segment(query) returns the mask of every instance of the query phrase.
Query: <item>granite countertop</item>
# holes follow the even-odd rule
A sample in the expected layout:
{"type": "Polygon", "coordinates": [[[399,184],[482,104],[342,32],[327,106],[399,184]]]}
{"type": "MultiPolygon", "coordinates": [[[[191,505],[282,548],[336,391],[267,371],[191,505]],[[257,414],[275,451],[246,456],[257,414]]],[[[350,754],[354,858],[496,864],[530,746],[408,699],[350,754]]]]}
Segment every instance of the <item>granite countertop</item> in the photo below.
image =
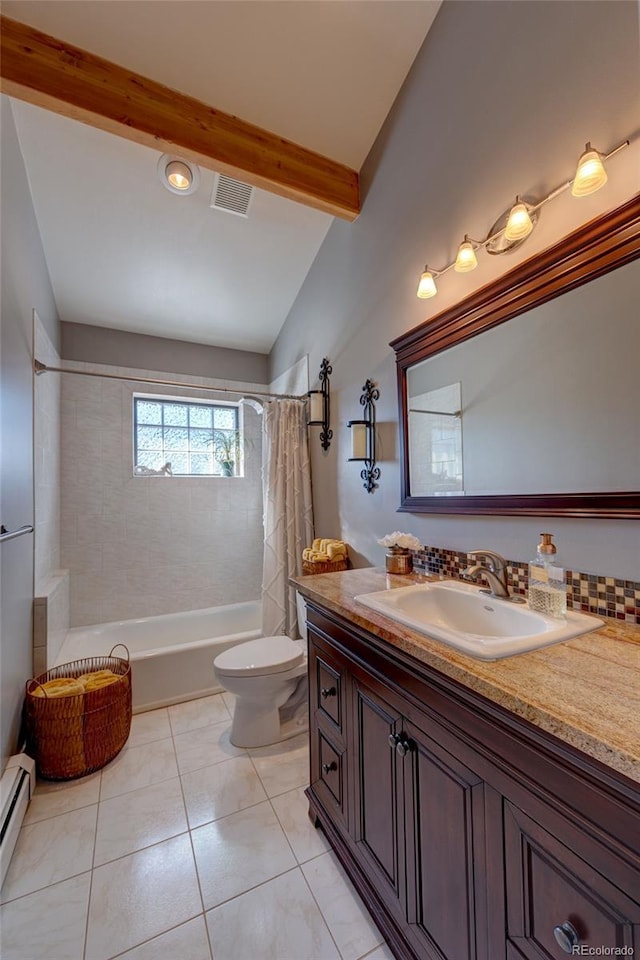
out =
{"type": "Polygon", "coordinates": [[[443,643],[429,638],[356,602],[355,595],[442,579],[414,574],[407,576],[388,575],[379,567],[293,578],[291,582],[307,598],[342,616],[417,659],[632,779],[640,783],[640,627],[611,619],[595,632],[545,648],[496,661],[484,661],[470,657],[443,643]]]}

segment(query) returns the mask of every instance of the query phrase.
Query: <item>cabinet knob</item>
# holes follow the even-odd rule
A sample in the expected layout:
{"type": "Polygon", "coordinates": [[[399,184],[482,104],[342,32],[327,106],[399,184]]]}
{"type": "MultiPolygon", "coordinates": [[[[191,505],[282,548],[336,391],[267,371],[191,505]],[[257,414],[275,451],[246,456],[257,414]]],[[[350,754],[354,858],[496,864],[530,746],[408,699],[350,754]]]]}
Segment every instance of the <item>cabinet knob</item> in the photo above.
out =
{"type": "Polygon", "coordinates": [[[575,928],[570,921],[566,920],[561,925],[555,926],[553,932],[556,941],[563,951],[569,954],[573,954],[575,947],[579,945],[580,941],[579,936],[575,928]]]}
{"type": "Polygon", "coordinates": [[[411,742],[401,735],[392,733],[388,737],[388,742],[391,749],[395,749],[397,754],[401,757],[405,757],[410,752],[411,746],[411,742]]]}
{"type": "Polygon", "coordinates": [[[337,770],[337,765],[336,761],[332,761],[329,763],[322,763],[322,770],[325,775],[333,771],[337,770]]]}
{"type": "Polygon", "coordinates": [[[337,692],[336,688],[337,687],[333,686],[328,688],[322,688],[320,692],[323,699],[326,699],[333,696],[336,696],[337,692]]]}

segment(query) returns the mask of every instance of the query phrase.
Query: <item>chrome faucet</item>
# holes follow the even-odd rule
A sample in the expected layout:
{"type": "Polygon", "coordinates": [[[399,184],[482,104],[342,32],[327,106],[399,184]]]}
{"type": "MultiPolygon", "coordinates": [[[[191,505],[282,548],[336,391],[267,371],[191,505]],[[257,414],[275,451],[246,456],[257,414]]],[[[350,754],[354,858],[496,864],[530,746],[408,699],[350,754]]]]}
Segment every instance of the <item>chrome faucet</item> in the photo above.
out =
{"type": "Polygon", "coordinates": [[[518,602],[524,602],[524,598],[510,594],[507,582],[506,562],[502,556],[491,550],[478,549],[478,550],[469,551],[468,556],[486,560],[487,564],[477,564],[467,567],[462,574],[463,578],[476,581],[482,577],[488,584],[488,588],[484,588],[480,591],[493,597],[518,602]]]}

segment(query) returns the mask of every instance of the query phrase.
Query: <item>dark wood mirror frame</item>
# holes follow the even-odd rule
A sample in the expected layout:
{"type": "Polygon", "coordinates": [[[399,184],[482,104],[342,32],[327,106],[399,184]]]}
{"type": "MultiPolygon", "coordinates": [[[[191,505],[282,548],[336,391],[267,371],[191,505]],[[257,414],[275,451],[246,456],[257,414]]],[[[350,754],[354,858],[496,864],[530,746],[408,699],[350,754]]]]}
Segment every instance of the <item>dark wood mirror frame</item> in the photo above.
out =
{"type": "Polygon", "coordinates": [[[571,290],[640,257],[640,196],[636,196],[621,206],[580,228],[549,249],[523,263],[462,301],[394,340],[390,344],[396,354],[400,419],[401,499],[400,511],[416,513],[541,516],[559,516],[586,518],[640,519],[640,491],[616,492],[527,494],[418,497],[411,495],[409,468],[407,391],[407,370],[415,364],[505,322],[515,316],[571,290]]]}

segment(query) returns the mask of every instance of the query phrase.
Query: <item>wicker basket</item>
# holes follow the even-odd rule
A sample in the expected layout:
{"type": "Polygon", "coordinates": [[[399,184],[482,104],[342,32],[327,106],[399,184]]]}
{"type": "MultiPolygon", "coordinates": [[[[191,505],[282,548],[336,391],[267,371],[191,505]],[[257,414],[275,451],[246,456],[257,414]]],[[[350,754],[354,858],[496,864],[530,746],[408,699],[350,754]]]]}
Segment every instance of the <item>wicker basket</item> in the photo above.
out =
{"type": "Polygon", "coordinates": [[[81,777],[101,768],[118,754],[128,739],[132,715],[131,672],[128,649],[126,660],[112,655],[118,645],[111,650],[109,656],[88,658],[67,663],[54,668],[27,682],[25,702],[25,721],[29,753],[35,758],[39,775],[44,779],[65,780],[81,777]],[[50,680],[65,677],[77,678],[83,674],[108,669],[120,677],[117,681],[97,689],[74,696],[56,697],[37,696],[34,691],[50,680]]]}
{"type": "Polygon", "coordinates": [[[302,559],[302,563],[303,575],[311,575],[332,572],[336,572],[343,571],[348,569],[348,560],[346,559],[323,561],[311,561],[302,559]]]}

